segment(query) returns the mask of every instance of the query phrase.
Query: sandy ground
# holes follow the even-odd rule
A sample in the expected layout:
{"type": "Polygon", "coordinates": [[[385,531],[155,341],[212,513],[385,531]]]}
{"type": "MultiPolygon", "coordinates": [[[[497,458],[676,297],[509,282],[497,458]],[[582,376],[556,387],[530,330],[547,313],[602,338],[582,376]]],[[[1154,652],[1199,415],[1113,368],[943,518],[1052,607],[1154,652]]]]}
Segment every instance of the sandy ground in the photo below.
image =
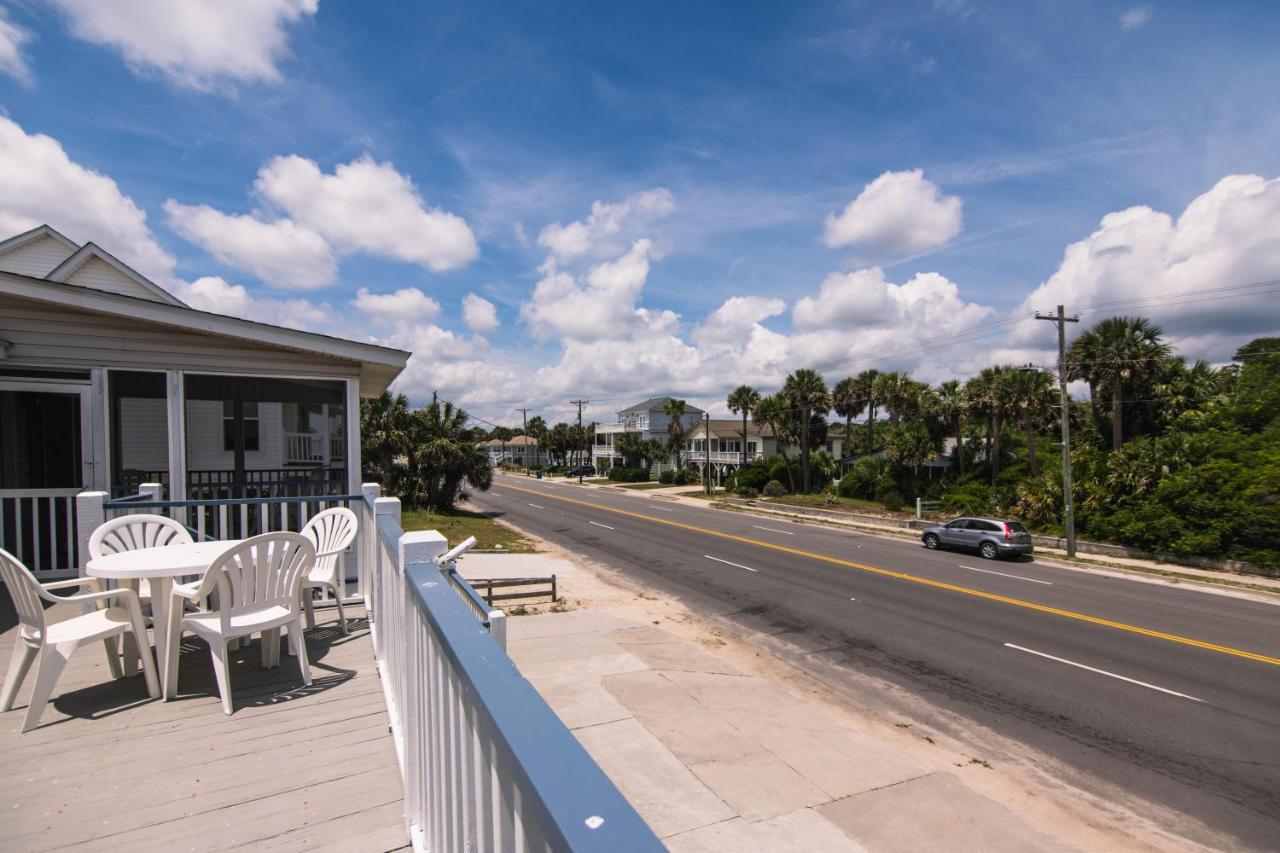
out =
{"type": "Polygon", "coordinates": [[[842,666],[825,663],[775,635],[761,633],[703,607],[687,605],[673,593],[648,588],[614,571],[522,530],[522,534],[539,543],[539,551],[571,561],[578,571],[559,579],[561,601],[510,609],[511,616],[555,610],[594,610],[649,623],[698,644],[749,673],[772,680],[796,696],[817,702],[870,736],[901,749],[905,758],[933,767],[951,767],[969,786],[1011,809],[1036,828],[1085,850],[1212,850],[1233,848],[1234,841],[1165,807],[1140,800],[1098,779],[1080,779],[1075,770],[968,720],[935,707],[900,688],[842,666]]]}

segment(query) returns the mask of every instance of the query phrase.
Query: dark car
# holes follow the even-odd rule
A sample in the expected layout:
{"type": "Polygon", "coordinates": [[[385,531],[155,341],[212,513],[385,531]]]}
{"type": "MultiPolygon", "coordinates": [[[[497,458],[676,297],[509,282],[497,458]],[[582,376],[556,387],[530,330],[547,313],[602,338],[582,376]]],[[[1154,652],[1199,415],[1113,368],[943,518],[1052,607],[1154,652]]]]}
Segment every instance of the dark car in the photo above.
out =
{"type": "Polygon", "coordinates": [[[927,528],[922,535],[922,541],[926,548],[933,550],[941,548],[960,548],[977,551],[985,559],[997,559],[1004,556],[1033,554],[1031,535],[1020,522],[986,518],[959,518],[943,525],[927,528]]]}
{"type": "Polygon", "coordinates": [[[565,471],[564,476],[568,477],[585,476],[593,476],[597,473],[594,465],[586,464],[572,467],[565,471]]]}

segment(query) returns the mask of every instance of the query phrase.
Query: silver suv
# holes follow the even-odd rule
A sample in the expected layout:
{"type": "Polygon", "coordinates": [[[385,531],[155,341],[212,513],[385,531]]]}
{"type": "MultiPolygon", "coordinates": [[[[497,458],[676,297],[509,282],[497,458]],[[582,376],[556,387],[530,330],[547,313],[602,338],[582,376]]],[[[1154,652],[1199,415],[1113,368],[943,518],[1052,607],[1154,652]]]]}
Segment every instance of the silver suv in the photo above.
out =
{"type": "Polygon", "coordinates": [[[997,559],[1003,556],[1033,554],[1033,547],[1030,534],[1020,522],[988,518],[959,518],[946,524],[928,528],[922,533],[922,541],[927,549],[934,550],[943,547],[975,550],[987,559],[997,559]]]}

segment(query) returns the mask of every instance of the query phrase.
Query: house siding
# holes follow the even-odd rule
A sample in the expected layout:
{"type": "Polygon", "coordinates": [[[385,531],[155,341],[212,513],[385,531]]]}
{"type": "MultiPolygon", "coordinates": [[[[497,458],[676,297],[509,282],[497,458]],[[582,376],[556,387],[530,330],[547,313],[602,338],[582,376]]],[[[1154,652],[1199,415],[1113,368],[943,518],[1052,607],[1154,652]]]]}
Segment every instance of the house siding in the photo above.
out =
{"type": "Polygon", "coordinates": [[[118,270],[102,259],[94,257],[87,261],[66,280],[67,284],[156,301],[158,297],[152,291],[118,270]]]}
{"type": "MultiPolygon", "coordinates": [[[[234,468],[234,451],[223,451],[223,404],[219,401],[189,400],[186,409],[187,443],[187,466],[189,470],[230,470],[234,468]]],[[[279,469],[283,467],[283,404],[276,402],[263,402],[258,404],[260,424],[260,447],[258,451],[245,451],[245,469],[279,469]]]]}
{"type": "Polygon", "coordinates": [[[0,338],[11,343],[5,366],[37,366],[68,369],[99,367],[134,369],[181,369],[190,371],[268,375],[360,377],[360,364],[313,353],[274,349],[214,335],[180,331],[166,326],[110,317],[63,307],[53,307],[13,297],[0,296],[0,338]]]}
{"type": "Polygon", "coordinates": [[[40,278],[44,277],[73,254],[75,250],[68,247],[62,242],[50,236],[44,236],[24,245],[10,250],[0,256],[0,270],[40,278]]]}

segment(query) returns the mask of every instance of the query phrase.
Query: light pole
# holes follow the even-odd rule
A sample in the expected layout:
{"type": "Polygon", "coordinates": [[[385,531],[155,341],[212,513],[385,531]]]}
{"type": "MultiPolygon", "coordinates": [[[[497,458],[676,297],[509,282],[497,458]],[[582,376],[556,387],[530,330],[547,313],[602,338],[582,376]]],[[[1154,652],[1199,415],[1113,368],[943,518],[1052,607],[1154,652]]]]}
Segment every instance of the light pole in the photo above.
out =
{"type": "Polygon", "coordinates": [[[1062,438],[1062,471],[1064,502],[1064,523],[1067,557],[1072,558],[1076,555],[1076,542],[1070,455],[1069,396],[1067,388],[1067,372],[1065,356],[1065,324],[1069,322],[1079,322],[1079,316],[1066,317],[1063,305],[1058,305],[1056,315],[1035,314],[1036,320],[1048,320],[1056,323],[1058,334],[1058,372],[1060,391],[1060,414],[1062,438]]]}

